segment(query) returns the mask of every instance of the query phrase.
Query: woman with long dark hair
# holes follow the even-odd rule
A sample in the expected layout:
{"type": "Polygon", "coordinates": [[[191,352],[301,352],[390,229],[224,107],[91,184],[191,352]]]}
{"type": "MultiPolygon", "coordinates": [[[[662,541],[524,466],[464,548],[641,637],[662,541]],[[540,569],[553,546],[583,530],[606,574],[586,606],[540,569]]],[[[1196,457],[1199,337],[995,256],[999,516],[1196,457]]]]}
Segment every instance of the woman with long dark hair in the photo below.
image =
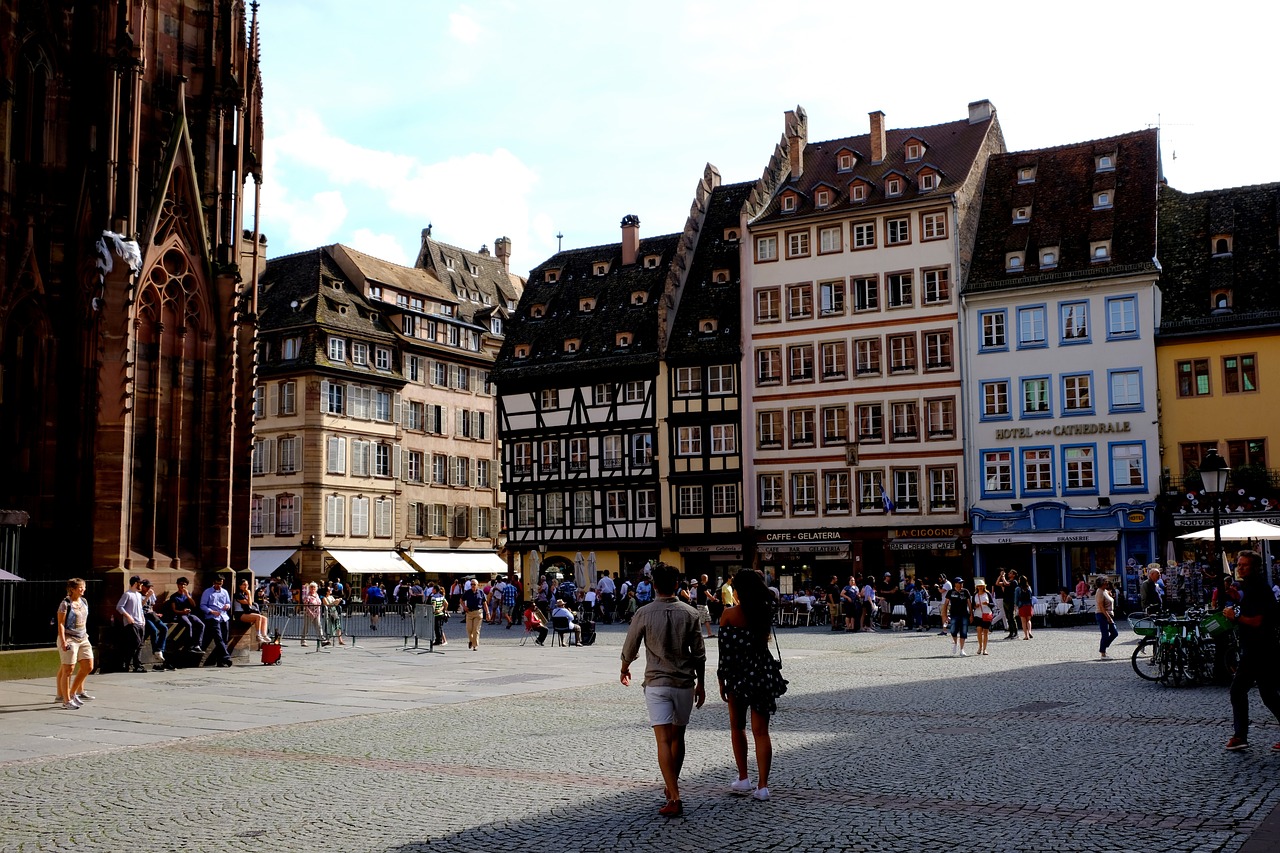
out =
{"type": "Polygon", "coordinates": [[[772,744],[768,728],[770,716],[776,712],[776,699],[786,689],[778,665],[769,652],[768,643],[771,632],[774,600],[761,575],[755,571],[744,570],[737,573],[733,583],[738,601],[737,606],[725,608],[720,621],[718,678],[721,697],[728,705],[733,753],[739,778],[730,785],[732,793],[747,794],[758,800],[769,800],[768,781],[772,759],[772,744]],[[747,742],[745,728],[749,710],[759,775],[758,784],[753,785],[748,777],[747,742]]]}

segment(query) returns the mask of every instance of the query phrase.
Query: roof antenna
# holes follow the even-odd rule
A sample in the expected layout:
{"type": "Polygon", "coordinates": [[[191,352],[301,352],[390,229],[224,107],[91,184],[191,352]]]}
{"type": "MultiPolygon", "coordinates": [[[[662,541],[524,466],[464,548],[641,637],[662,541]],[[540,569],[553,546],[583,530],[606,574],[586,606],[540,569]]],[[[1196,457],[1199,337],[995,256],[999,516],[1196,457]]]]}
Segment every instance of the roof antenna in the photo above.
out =
{"type": "Polygon", "coordinates": [[[562,245],[563,233],[558,231],[559,232],[555,235],[558,241],[557,252],[560,252],[562,249],[562,245]]]}

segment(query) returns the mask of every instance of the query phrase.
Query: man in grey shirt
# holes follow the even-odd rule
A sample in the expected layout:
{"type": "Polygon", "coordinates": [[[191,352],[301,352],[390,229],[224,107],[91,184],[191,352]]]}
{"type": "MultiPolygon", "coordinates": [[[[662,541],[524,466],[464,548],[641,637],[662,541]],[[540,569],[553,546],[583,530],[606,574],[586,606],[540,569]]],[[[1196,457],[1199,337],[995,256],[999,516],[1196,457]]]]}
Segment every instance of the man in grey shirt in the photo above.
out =
{"type": "Polygon", "coordinates": [[[657,746],[659,766],[664,780],[666,803],[658,813],[669,818],[683,814],[678,782],[685,754],[685,732],[693,707],[701,708],[705,700],[704,674],[706,654],[697,610],[675,598],[680,576],[676,568],[660,564],[651,571],[657,599],[634,614],[621,653],[621,684],[628,687],[631,681],[630,663],[637,659],[642,641],[646,651],[646,670],[642,685],[657,746]]]}
{"type": "Polygon", "coordinates": [[[140,660],[140,653],[144,640],[145,625],[141,589],[141,579],[137,576],[132,576],[129,581],[129,588],[124,591],[116,606],[116,611],[120,618],[121,658],[125,669],[134,672],[145,672],[140,660]]]}

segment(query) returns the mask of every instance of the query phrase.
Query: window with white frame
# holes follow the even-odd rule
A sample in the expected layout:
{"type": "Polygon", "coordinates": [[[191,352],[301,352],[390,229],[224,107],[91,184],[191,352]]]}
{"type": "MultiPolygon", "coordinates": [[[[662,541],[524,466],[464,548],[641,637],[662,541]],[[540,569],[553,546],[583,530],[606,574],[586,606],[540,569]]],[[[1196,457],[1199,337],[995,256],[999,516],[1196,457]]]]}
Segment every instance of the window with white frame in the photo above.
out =
{"type": "Polygon", "coordinates": [[[653,458],[653,437],[651,433],[644,432],[631,435],[631,459],[633,467],[646,467],[652,464],[653,458]]]}
{"type": "Polygon", "coordinates": [[[886,219],[886,245],[898,245],[905,244],[910,242],[910,234],[909,219],[905,217],[886,219]]]}
{"type": "Polygon", "coordinates": [[[527,475],[532,473],[533,459],[533,451],[532,442],[527,441],[515,442],[512,448],[512,461],[513,473],[517,475],[527,475]]]}
{"type": "Polygon", "coordinates": [[[827,471],[823,473],[824,484],[825,504],[824,511],[828,514],[847,514],[851,511],[850,498],[850,474],[846,469],[837,471],[827,471]]]}
{"type": "Polygon", "coordinates": [[[860,513],[882,513],[884,509],[882,494],[884,490],[884,474],[882,470],[876,469],[858,471],[857,479],[860,513]]]}
{"type": "Polygon", "coordinates": [[[983,452],[983,465],[984,493],[1013,493],[1012,476],[1012,456],[1010,450],[998,450],[983,452]]]}
{"type": "Polygon", "coordinates": [[[279,386],[279,411],[280,415],[292,415],[296,414],[296,389],[297,385],[296,381],[291,380],[289,381],[281,382],[279,386]]]}
{"type": "Polygon", "coordinates": [[[624,457],[624,441],[623,436],[615,434],[601,436],[601,466],[605,469],[618,469],[623,467],[624,457]]]}
{"type": "Polygon", "coordinates": [[[942,211],[921,214],[921,228],[922,240],[938,240],[947,238],[946,213],[942,211]]]}
{"type": "Polygon", "coordinates": [[[702,390],[702,377],[700,365],[690,367],[677,367],[676,372],[676,396],[698,396],[702,390]]]}
{"type": "Polygon", "coordinates": [[[929,507],[932,512],[947,511],[954,511],[958,507],[957,494],[957,470],[953,467],[929,467],[927,471],[929,491],[929,507]]]}
{"type": "Polygon", "coordinates": [[[326,382],[324,385],[324,398],[325,414],[343,415],[345,412],[345,386],[335,382],[326,382]]]}
{"type": "Polygon", "coordinates": [[[1021,272],[1024,268],[1024,252],[1020,251],[1006,253],[1006,258],[1005,267],[1007,272],[1021,272]]]}
{"type": "Polygon", "coordinates": [[[758,508],[761,515],[781,515],[784,509],[783,500],[783,475],[779,473],[767,473],[758,475],[757,481],[758,489],[758,508]]]}
{"type": "Polygon", "coordinates": [[[797,515],[808,515],[815,514],[817,510],[817,480],[815,472],[793,472],[791,476],[791,486],[792,514],[797,515]]]}
{"type": "Polygon", "coordinates": [[[1145,487],[1144,456],[1143,444],[1138,443],[1122,443],[1111,445],[1112,489],[1136,490],[1145,487]]]}
{"type": "Polygon", "coordinates": [[[819,229],[819,249],[820,253],[832,253],[842,251],[842,229],[839,225],[838,226],[824,227],[819,229]]]}
{"type": "Polygon", "coordinates": [[[982,417],[987,418],[1002,418],[1010,415],[1009,402],[1009,384],[1007,380],[995,380],[981,383],[983,407],[982,417]]]}
{"type": "Polygon", "coordinates": [[[812,288],[809,283],[788,286],[788,319],[805,319],[811,317],[813,313],[813,305],[812,288]]]}
{"type": "Polygon", "coordinates": [[[711,440],[711,454],[716,455],[725,455],[737,453],[737,429],[735,424],[712,424],[710,428],[711,440]]]}
{"type": "Polygon", "coordinates": [[[845,282],[841,280],[823,282],[819,283],[820,303],[820,309],[823,316],[843,315],[845,311],[845,282]]]}
{"type": "Polygon", "coordinates": [[[887,303],[889,308],[911,307],[913,303],[913,274],[909,272],[888,273],[886,277],[887,295],[887,303]]]}
{"type": "Polygon", "coordinates": [[[868,186],[864,183],[858,182],[850,185],[850,198],[852,202],[858,203],[865,202],[868,196],[868,186]]]}
{"type": "Polygon", "coordinates": [[[932,172],[923,172],[918,175],[918,187],[920,192],[928,192],[933,190],[938,186],[939,178],[937,174],[932,172]]]}
{"type": "Polygon", "coordinates": [[[1049,379],[1044,377],[1022,379],[1022,397],[1023,401],[1022,410],[1023,416],[1034,415],[1046,415],[1050,413],[1049,390],[1049,379]]]}
{"type": "Polygon", "coordinates": [[[925,370],[949,370],[953,365],[952,336],[949,330],[924,331],[922,335],[925,354],[925,370]]]}
{"type": "Polygon", "coordinates": [[[628,507],[627,492],[619,490],[610,490],[605,493],[605,516],[607,521],[625,521],[628,517],[628,507]]]}
{"type": "Polygon", "coordinates": [[[448,529],[448,507],[443,504],[431,504],[429,510],[428,519],[429,535],[437,537],[443,537],[447,535],[448,529]]]}
{"type": "Polygon", "coordinates": [[[847,443],[848,437],[848,409],[846,404],[822,407],[822,441],[824,445],[838,445],[847,443]]]}
{"type": "Polygon", "coordinates": [[[1088,302],[1067,302],[1060,305],[1060,312],[1062,331],[1063,342],[1077,342],[1088,339],[1088,302]]]}
{"type": "Polygon", "coordinates": [[[301,347],[301,337],[287,337],[282,341],[281,356],[282,360],[287,361],[291,361],[299,358],[301,347]]]}
{"type": "Polygon", "coordinates": [[[815,192],[815,203],[817,207],[822,208],[828,206],[830,203],[830,190],[822,189],[815,192]]]}
{"type": "Polygon", "coordinates": [[[430,456],[431,466],[431,482],[435,485],[439,485],[444,486],[449,484],[449,457],[445,454],[437,453],[430,456]]]}
{"type": "Polygon", "coordinates": [[[1004,311],[981,312],[980,317],[982,338],[981,343],[981,349],[1001,349],[1007,347],[1006,328],[1006,316],[1004,311]]]}
{"type": "Polygon", "coordinates": [[[345,339],[334,337],[328,337],[328,358],[330,362],[345,362],[346,358],[346,343],[345,339]]]}
{"type": "Polygon", "coordinates": [[[852,170],[854,163],[854,158],[852,154],[848,153],[840,153],[837,158],[837,171],[844,172],[852,170]]]}
{"type": "Polygon", "coordinates": [[[797,198],[794,194],[786,194],[781,199],[781,209],[785,212],[794,212],[796,208],[797,198]]]}
{"type": "Polygon", "coordinates": [[[855,353],[855,373],[859,376],[877,375],[881,373],[881,340],[877,338],[862,338],[854,341],[855,353]]]}
{"type": "Polygon", "coordinates": [[[368,362],[369,348],[367,344],[362,342],[353,342],[351,346],[351,356],[352,364],[356,366],[366,366],[368,362]]]}
{"type": "Polygon", "coordinates": [[[1100,172],[1113,171],[1115,168],[1115,156],[1112,154],[1102,154],[1095,157],[1095,171],[1100,172]]]}
{"type": "Polygon", "coordinates": [[[879,277],[872,276],[870,277],[858,277],[853,279],[853,287],[855,299],[855,311],[861,312],[879,310],[879,277]]]}
{"type": "Polygon", "coordinates": [[[1022,487],[1024,492],[1037,492],[1052,491],[1053,487],[1052,476],[1052,448],[1029,448],[1021,450],[1023,479],[1022,487]]]}
{"type": "Polygon", "coordinates": [[[721,517],[736,515],[738,507],[738,487],[736,483],[727,483],[725,484],[713,484],[712,489],[712,515],[721,517]]]}
{"type": "Polygon", "coordinates": [[[896,373],[914,372],[916,368],[916,338],[914,332],[909,334],[891,335],[887,337],[887,341],[890,354],[890,373],[896,373]]]}
{"type": "Polygon", "coordinates": [[[1090,257],[1092,263],[1101,263],[1110,261],[1110,248],[1111,244],[1109,240],[1093,241],[1090,245],[1090,257]]]}
{"type": "Polygon", "coordinates": [[[677,502],[679,515],[683,517],[699,517],[703,515],[704,508],[703,501],[703,487],[699,485],[679,486],[677,493],[677,502]]]}
{"type": "Polygon", "coordinates": [[[595,511],[592,491],[582,490],[573,493],[573,524],[577,526],[592,525],[595,520],[595,511]]]}
{"type": "Polygon", "coordinates": [[[1047,342],[1045,306],[1035,306],[1017,309],[1019,336],[1018,342],[1020,347],[1027,347],[1044,346],[1047,342]]]}
{"type": "Polygon", "coordinates": [[[475,538],[482,539],[489,539],[492,535],[492,514],[489,508],[481,507],[476,507],[474,511],[475,519],[475,538]]]}
{"type": "Polygon", "coordinates": [[[491,460],[485,459],[476,459],[476,486],[483,489],[492,488],[493,484],[492,477],[492,464],[491,460]]]}
{"type": "Polygon", "coordinates": [[[1093,446],[1068,446],[1063,449],[1063,456],[1065,479],[1065,489],[1070,490],[1096,490],[1095,459],[1095,451],[1093,446]]]}
{"type": "Polygon", "coordinates": [[[341,495],[325,495],[325,532],[327,536],[343,536],[345,531],[345,498],[341,495]]]}
{"type": "Polygon", "coordinates": [[[1109,375],[1110,389],[1110,406],[1112,410],[1140,409],[1142,405],[1141,392],[1141,375],[1138,369],[1111,371],[1109,375]]]}
{"type": "Polygon", "coordinates": [[[755,258],[757,262],[762,262],[773,261],[777,259],[777,236],[774,235],[756,237],[756,251],[755,258]]]}
{"type": "Polygon", "coordinates": [[[886,180],[885,189],[886,195],[890,197],[901,195],[903,191],[904,184],[901,178],[897,177],[891,177],[886,180]]]}
{"type": "Polygon", "coordinates": [[[282,494],[276,497],[277,509],[277,523],[276,534],[284,536],[296,535],[300,533],[300,497],[290,494],[282,494]]]}
{"type": "Polygon", "coordinates": [[[559,408],[559,394],[558,389],[552,388],[550,389],[542,389],[539,394],[540,407],[544,411],[554,410],[559,408]]]}
{"type": "Polygon", "coordinates": [[[542,472],[546,473],[558,471],[560,460],[560,443],[559,439],[547,439],[540,442],[540,464],[542,472]]]}
{"type": "Polygon", "coordinates": [[[393,476],[392,457],[393,448],[389,445],[380,443],[375,445],[373,454],[374,460],[373,474],[377,477],[389,477],[393,476]]]}
{"type": "Polygon", "coordinates": [[[249,523],[249,531],[251,536],[261,536],[271,529],[265,525],[266,505],[273,499],[256,496],[251,496],[249,523]]]}
{"type": "Polygon", "coordinates": [[[917,405],[916,401],[898,401],[891,403],[890,409],[891,413],[892,427],[891,439],[896,442],[911,441],[917,441],[919,437],[917,405]]]}
{"type": "Polygon", "coordinates": [[[516,498],[516,524],[522,528],[533,528],[536,523],[536,496],[531,494],[518,494],[516,498]]]}
{"type": "Polygon", "coordinates": [[[1025,166],[1018,169],[1017,180],[1019,184],[1034,183],[1036,174],[1036,166],[1025,166]]]}
{"type": "Polygon", "coordinates": [[[566,520],[566,506],[564,492],[547,492],[543,498],[543,512],[546,525],[550,527],[558,527],[564,524],[566,520]]]}
{"type": "Polygon", "coordinates": [[[812,344],[802,344],[788,347],[789,369],[789,383],[814,381],[814,348],[812,344]]]}
{"type": "Polygon", "coordinates": [[[926,439],[931,440],[942,440],[955,438],[955,400],[951,397],[931,398],[925,400],[926,425],[925,423],[926,439]]]}
{"type": "Polygon", "coordinates": [[[760,323],[778,322],[781,318],[780,301],[780,291],[776,288],[765,288],[756,291],[756,321],[760,323]]]}
{"type": "Polygon", "coordinates": [[[425,419],[425,404],[420,402],[410,401],[407,407],[407,419],[406,428],[419,431],[424,431],[426,426],[425,419]]]}
{"type": "Polygon", "coordinates": [[[613,401],[614,389],[612,384],[606,383],[596,384],[593,388],[593,401],[594,405],[599,406],[610,405],[613,401]]]}
{"type": "Polygon", "coordinates": [[[1055,269],[1058,264],[1059,253],[1058,246],[1040,249],[1039,264],[1041,270],[1050,270],[1055,269]]]}
{"type": "Polygon", "coordinates": [[[790,447],[794,448],[801,447],[813,447],[815,442],[815,411],[811,408],[799,408],[790,410],[790,447]]]}
{"type": "Polygon", "coordinates": [[[884,439],[884,428],[883,405],[878,403],[857,404],[856,413],[859,443],[882,443],[884,439]]]}
{"type": "Polygon", "coordinates": [[[708,393],[712,395],[724,395],[736,393],[735,365],[730,364],[713,365],[708,366],[708,393]]]}
{"type": "Polygon", "coordinates": [[[327,443],[327,473],[334,474],[346,474],[346,438],[342,436],[328,436],[327,443]]]}
{"type": "Polygon", "coordinates": [[[657,510],[656,489],[640,489],[634,492],[635,510],[635,518],[640,521],[651,521],[657,518],[657,510]]]}
{"type": "Polygon", "coordinates": [[[623,397],[625,403],[640,403],[644,402],[646,394],[646,383],[641,379],[640,381],[629,381],[623,384],[623,397]]]}
{"type": "Polygon", "coordinates": [[[692,456],[701,454],[701,426],[694,425],[677,427],[677,456],[692,456]]]}
{"type": "Polygon", "coordinates": [[[393,396],[390,391],[382,390],[375,390],[373,397],[373,408],[372,415],[374,420],[385,423],[390,423],[393,419],[393,396]]]}
{"type": "Polygon", "coordinates": [[[1093,206],[1094,210],[1110,209],[1113,207],[1114,199],[1114,190],[1103,190],[1094,193],[1093,206]]]}
{"type": "Polygon", "coordinates": [[[1135,297],[1115,297],[1107,299],[1108,339],[1133,337],[1137,336],[1137,302],[1135,297]]]}
{"type": "Polygon", "coordinates": [[[373,389],[366,387],[351,387],[348,396],[348,415],[354,418],[365,420],[369,419],[372,407],[373,389]]]}
{"type": "Polygon", "coordinates": [[[757,370],[757,384],[762,385],[779,384],[782,379],[781,353],[778,348],[759,349],[756,354],[757,370]]]}
{"type": "Polygon", "coordinates": [[[896,468],[892,470],[893,482],[893,499],[896,511],[918,511],[920,507],[919,484],[919,468],[896,468]]]}
{"type": "Polygon", "coordinates": [[[275,444],[273,439],[258,439],[253,442],[252,455],[252,464],[251,468],[252,474],[256,476],[274,472],[273,460],[275,444]]]}
{"type": "Polygon", "coordinates": [[[855,222],[852,226],[852,241],[854,249],[863,249],[874,248],[876,245],[876,223],[873,221],[855,222]]]}
{"type": "Polygon", "coordinates": [[[757,411],[757,441],[759,449],[776,449],[782,447],[783,429],[783,413],[779,411],[757,411]]]}
{"type": "Polygon", "coordinates": [[[1074,374],[1063,376],[1063,404],[1064,413],[1080,413],[1093,412],[1093,403],[1091,393],[1091,382],[1092,378],[1090,374],[1074,374]]]}
{"type": "Polygon", "coordinates": [[[589,446],[589,440],[584,437],[569,438],[568,470],[576,472],[588,470],[590,457],[589,446]]]}
{"type": "Polygon", "coordinates": [[[923,302],[927,305],[946,303],[950,301],[950,294],[949,267],[922,270],[923,286],[923,302]]]}
{"type": "Polygon", "coordinates": [[[822,374],[823,380],[842,379],[847,377],[847,346],[845,340],[824,342],[821,344],[822,374]]]}
{"type": "Polygon", "coordinates": [[[278,472],[282,474],[296,473],[299,469],[300,462],[299,445],[299,438],[295,436],[280,437],[277,442],[278,454],[278,472]]]}

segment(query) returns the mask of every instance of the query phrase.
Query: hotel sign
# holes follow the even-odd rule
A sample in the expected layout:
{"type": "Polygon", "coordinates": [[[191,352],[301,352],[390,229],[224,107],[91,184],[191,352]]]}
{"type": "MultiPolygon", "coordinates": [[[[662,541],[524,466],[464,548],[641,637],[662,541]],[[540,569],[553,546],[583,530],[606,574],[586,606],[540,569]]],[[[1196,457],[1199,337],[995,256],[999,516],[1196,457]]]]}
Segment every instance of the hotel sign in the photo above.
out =
{"type": "Polygon", "coordinates": [[[1033,427],[1019,427],[999,429],[995,431],[995,440],[1022,439],[1049,436],[1063,437],[1072,436],[1127,433],[1131,431],[1131,422],[1127,421],[1077,423],[1061,424],[1039,428],[1033,427]]]}

